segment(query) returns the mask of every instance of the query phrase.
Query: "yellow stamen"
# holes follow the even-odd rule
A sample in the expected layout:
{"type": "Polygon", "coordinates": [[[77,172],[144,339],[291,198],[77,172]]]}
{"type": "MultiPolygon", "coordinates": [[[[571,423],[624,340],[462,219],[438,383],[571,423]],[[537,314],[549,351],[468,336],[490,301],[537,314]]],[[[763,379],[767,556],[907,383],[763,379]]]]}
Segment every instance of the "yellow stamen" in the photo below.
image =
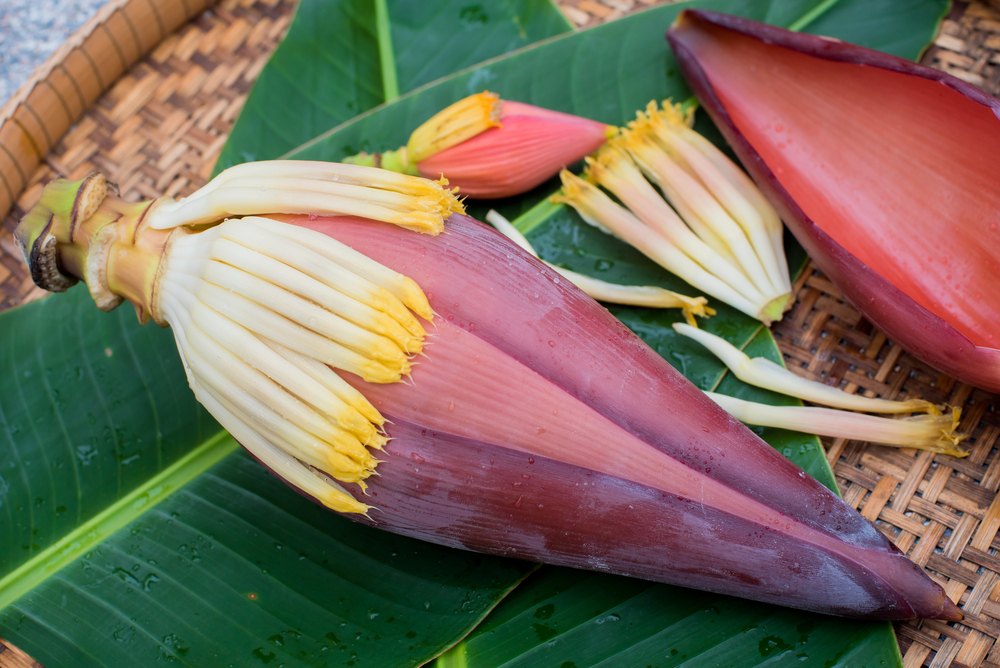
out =
{"type": "Polygon", "coordinates": [[[361,353],[355,351],[312,331],[300,323],[294,322],[251,300],[214,285],[206,283],[199,289],[198,299],[259,336],[276,341],[280,341],[288,347],[340,369],[354,373],[371,382],[397,382],[410,370],[408,362],[393,370],[361,353]]]}
{"type": "Polygon", "coordinates": [[[771,284],[759,258],[743,230],[728,214],[705,187],[674,160],[655,142],[641,141],[634,144],[636,160],[664,192],[673,206],[684,213],[685,220],[692,224],[692,220],[710,229],[736,259],[740,268],[766,296],[773,297],[780,289],[771,284]]]}
{"type": "Polygon", "coordinates": [[[753,247],[773,286],[781,292],[791,291],[787,266],[784,262],[783,245],[773,245],[775,226],[780,231],[781,225],[773,208],[748,181],[747,177],[716,147],[676,119],[680,111],[665,102],[663,110],[647,112],[652,120],[649,125],[658,143],[676,161],[694,177],[698,179],[741,228],[753,247]]]}
{"type": "Polygon", "coordinates": [[[153,230],[214,223],[228,217],[272,213],[338,215],[356,216],[389,223],[420,232],[438,235],[443,229],[443,222],[450,214],[465,212],[461,202],[440,183],[369,167],[332,163],[288,161],[272,161],[232,167],[194,194],[179,201],[161,197],[148,214],[148,224],[153,230]]]}
{"type": "MultiPolygon", "coordinates": [[[[274,233],[296,240],[313,248],[322,255],[393,294],[408,308],[426,320],[433,318],[433,312],[422,290],[412,279],[394,271],[346,245],[335,241],[331,243],[316,243],[320,237],[329,238],[318,232],[297,226],[285,224],[265,218],[255,217],[244,221],[258,225],[274,233]]],[[[423,335],[421,328],[417,333],[423,335]]]]}
{"type": "Polygon", "coordinates": [[[272,442],[310,465],[325,471],[346,482],[354,482],[364,476],[364,467],[339,452],[327,442],[313,435],[272,408],[269,402],[262,401],[252,394],[233,384],[232,378],[226,375],[227,371],[201,345],[196,345],[188,351],[196,382],[211,392],[232,413],[272,442]]]}
{"type": "Polygon", "coordinates": [[[703,269],[717,277],[735,291],[755,303],[762,303],[765,299],[763,294],[755,288],[746,275],[729,260],[731,255],[721,256],[695,234],[663,199],[642,175],[641,170],[627,153],[625,140],[607,145],[588,166],[588,173],[594,180],[613,194],[630,210],[649,227],[687,255],[703,269]]]}
{"type": "Polygon", "coordinates": [[[429,157],[463,142],[489,129],[500,125],[501,102],[497,93],[483,92],[462,99],[443,109],[421,125],[412,133],[406,147],[407,159],[410,164],[417,164],[429,157]]]}
{"type": "Polygon", "coordinates": [[[695,262],[675,246],[656,234],[630,212],[614,202],[596,186],[564,170],[561,174],[564,189],[553,199],[572,205],[585,221],[620,238],[665,268],[704,292],[723,301],[753,317],[757,317],[758,306],[695,262]]]}
{"type": "Polygon", "coordinates": [[[368,401],[360,391],[345,381],[327,365],[311,357],[299,353],[273,341],[265,341],[266,344],[278,353],[286,360],[324,386],[377,427],[384,426],[384,419],[374,406],[368,401]]]}
{"type": "MultiPolygon", "coordinates": [[[[221,225],[223,237],[281,262],[302,272],[323,283],[329,287],[388,315],[412,333],[420,335],[422,328],[404,304],[390,292],[373,284],[367,277],[348,270],[336,262],[330,262],[330,251],[324,254],[316,250],[320,245],[298,243],[284,236],[271,233],[266,229],[256,224],[260,220],[255,218],[235,220],[221,225]]],[[[339,243],[321,234],[333,244],[339,243]]]]}
{"type": "Polygon", "coordinates": [[[372,507],[358,501],[327,476],[321,475],[292,455],[270,442],[237,416],[231,412],[213,395],[200,386],[191,387],[202,404],[224,424],[229,425],[226,430],[266,466],[280,477],[333,510],[340,512],[366,514],[372,507]]]}
{"type": "Polygon", "coordinates": [[[388,365],[401,364],[408,357],[405,351],[389,339],[373,333],[308,300],[302,298],[272,283],[265,281],[231,266],[213,261],[208,264],[203,274],[206,281],[255,302],[281,316],[360,354],[388,365]]]}
{"type": "Polygon", "coordinates": [[[422,347],[423,330],[415,320],[411,325],[418,329],[416,333],[410,332],[387,314],[332,288],[304,273],[274,259],[226,239],[222,238],[215,241],[212,247],[212,259],[239,268],[245,272],[275,284],[332,312],[361,327],[392,340],[408,353],[413,354],[419,353],[422,347]]]}
{"type": "Polygon", "coordinates": [[[699,216],[686,198],[680,196],[671,179],[672,175],[684,173],[679,167],[670,161],[669,157],[658,148],[647,125],[636,123],[623,133],[623,144],[647,177],[663,191],[672,206],[695,234],[734,267],[741,267],[733,251],[716,230],[699,216]]]}
{"type": "Polygon", "coordinates": [[[969,453],[956,446],[967,436],[956,432],[961,412],[955,408],[950,415],[923,415],[899,419],[886,418],[827,408],[795,406],[775,406],[747,401],[724,395],[706,392],[709,397],[737,419],[748,424],[794,430],[814,434],[931,451],[958,457],[966,457],[969,453]]]}
{"type": "Polygon", "coordinates": [[[323,416],[339,427],[352,433],[364,444],[378,435],[377,428],[368,418],[311,376],[286,361],[282,356],[247,330],[198,302],[192,309],[191,320],[197,328],[216,341],[239,359],[251,365],[291,395],[311,406],[323,416]]]}

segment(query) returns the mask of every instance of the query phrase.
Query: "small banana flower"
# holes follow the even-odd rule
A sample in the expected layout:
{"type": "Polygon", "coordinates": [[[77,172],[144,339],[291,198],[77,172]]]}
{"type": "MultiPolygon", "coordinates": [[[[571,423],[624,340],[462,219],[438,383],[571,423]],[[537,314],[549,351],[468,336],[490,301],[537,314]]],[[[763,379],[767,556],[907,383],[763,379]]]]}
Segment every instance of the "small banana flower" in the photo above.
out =
{"type": "Polygon", "coordinates": [[[495,93],[484,92],[464,98],[442,110],[415,130],[406,145],[396,150],[375,154],[364,153],[348,158],[346,162],[377,166],[399,172],[434,178],[445,176],[464,196],[480,199],[491,199],[512,196],[525,192],[551,178],[562,168],[578,161],[601,146],[617,129],[603,123],[518,102],[503,100],[495,93]]]}
{"type": "Polygon", "coordinates": [[[233,167],[190,198],[126,204],[113,195],[101,177],[50,184],[16,231],[38,284],[58,292],[82,277],[101,308],[113,308],[123,297],[134,303],[141,316],[171,327],[192,388],[201,402],[242,445],[291,486],[361,523],[450,546],[568,566],[608,571],[812,610],[869,618],[962,617],[943,591],[859,514],[728,415],[596,302],[504,236],[462,214],[461,206],[442,184],[371,168],[339,164],[274,162],[233,167]]]}

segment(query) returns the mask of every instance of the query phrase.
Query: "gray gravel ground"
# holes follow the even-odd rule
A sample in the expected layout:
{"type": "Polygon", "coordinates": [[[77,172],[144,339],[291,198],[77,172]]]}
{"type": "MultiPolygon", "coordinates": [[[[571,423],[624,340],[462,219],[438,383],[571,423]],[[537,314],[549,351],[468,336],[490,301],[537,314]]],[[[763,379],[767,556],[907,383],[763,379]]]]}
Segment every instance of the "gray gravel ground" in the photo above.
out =
{"type": "Polygon", "coordinates": [[[45,61],[63,42],[66,38],[93,16],[106,0],[0,0],[0,105],[7,101],[21,85],[29,79],[33,71],[45,61]]]}

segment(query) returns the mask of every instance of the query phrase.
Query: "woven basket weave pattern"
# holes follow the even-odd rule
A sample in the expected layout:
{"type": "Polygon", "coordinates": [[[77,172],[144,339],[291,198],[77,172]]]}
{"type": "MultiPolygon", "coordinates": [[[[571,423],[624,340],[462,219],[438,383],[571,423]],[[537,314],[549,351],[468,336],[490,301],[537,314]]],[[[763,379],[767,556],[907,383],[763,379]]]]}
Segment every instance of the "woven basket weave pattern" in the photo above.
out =
{"type": "MultiPolygon", "coordinates": [[[[1000,426],[996,397],[961,384],[910,357],[856,312],[822,274],[809,266],[797,283],[795,307],[774,330],[787,364],[812,377],[853,392],[890,398],[918,395],[936,402],[963,406],[962,430],[972,433],[965,445],[972,455],[963,460],[842,440],[823,441],[845,498],[945,587],[968,617],[962,624],[927,621],[897,625],[905,666],[1000,666],[1000,560],[998,534],[1000,527],[1000,454],[997,449],[1000,426]]],[[[57,176],[78,178],[95,169],[105,172],[127,198],[187,194],[204,183],[253,82],[290,22],[292,4],[279,0],[225,0],[170,35],[170,31],[209,2],[186,0],[173,16],[158,16],[155,32],[139,34],[115,11],[138,3],[118,0],[80,35],[89,36],[93,45],[125,35],[118,47],[103,49],[110,62],[87,65],[109,79],[81,74],[79,99],[60,104],[46,89],[45,79],[72,76],[86,58],[72,54],[73,41],[41,71],[34,88],[23,90],[13,104],[31,98],[54,116],[44,141],[31,146],[41,164],[32,170],[23,168],[0,188],[0,205],[6,189],[17,202],[0,235],[0,307],[8,307],[41,294],[32,286],[9,233],[22,211],[36,200],[42,184],[57,176]],[[58,140],[80,109],[89,108],[70,131],[58,140]],[[151,48],[151,53],[129,70],[127,63],[151,48]],[[103,96],[99,91],[115,80],[103,96]]],[[[1000,0],[957,4],[922,62],[949,72],[995,95],[1000,94],[1000,0]]],[[[559,5],[574,24],[581,28],[659,3],[653,0],[562,0],[559,5]]],[[[0,666],[19,664],[0,642],[0,666]]],[[[18,128],[23,135],[31,122],[47,125],[36,110],[18,128]]],[[[10,154],[0,155],[0,173],[9,173],[10,154]]],[[[15,112],[10,104],[0,114],[2,122],[15,112]]],[[[14,146],[5,134],[0,144],[14,146]]]]}

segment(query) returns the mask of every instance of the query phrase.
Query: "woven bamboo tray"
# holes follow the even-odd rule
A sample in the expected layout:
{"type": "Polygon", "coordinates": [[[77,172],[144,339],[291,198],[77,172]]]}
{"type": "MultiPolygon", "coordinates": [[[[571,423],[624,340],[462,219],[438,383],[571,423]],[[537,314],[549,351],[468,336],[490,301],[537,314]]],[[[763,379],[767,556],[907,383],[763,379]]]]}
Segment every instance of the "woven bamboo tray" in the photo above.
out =
{"type": "MultiPolygon", "coordinates": [[[[176,0],[113,0],[66,44],[0,112],[0,214],[6,214],[0,234],[0,309],[37,297],[9,233],[24,210],[36,200],[42,184],[57,176],[77,178],[96,168],[111,177],[126,197],[147,198],[160,194],[185,195],[204,183],[252,84],[287,27],[295,5],[287,0],[176,0]]],[[[828,438],[823,442],[844,497],[941,583],[967,616],[961,624],[929,621],[898,624],[897,634],[906,666],[1000,666],[1000,496],[1000,404],[996,396],[967,387],[913,359],[858,314],[820,272],[809,267],[797,283],[796,306],[774,330],[788,366],[849,391],[890,398],[909,394],[964,407],[962,430],[971,433],[965,460],[828,438]]],[[[1000,0],[983,0],[957,3],[923,62],[947,71],[1000,96],[1000,0]]],[[[581,27],[613,19],[661,0],[559,0],[566,17],[581,27]]],[[[0,641],[0,667],[37,665],[29,657],[0,641]]]]}

